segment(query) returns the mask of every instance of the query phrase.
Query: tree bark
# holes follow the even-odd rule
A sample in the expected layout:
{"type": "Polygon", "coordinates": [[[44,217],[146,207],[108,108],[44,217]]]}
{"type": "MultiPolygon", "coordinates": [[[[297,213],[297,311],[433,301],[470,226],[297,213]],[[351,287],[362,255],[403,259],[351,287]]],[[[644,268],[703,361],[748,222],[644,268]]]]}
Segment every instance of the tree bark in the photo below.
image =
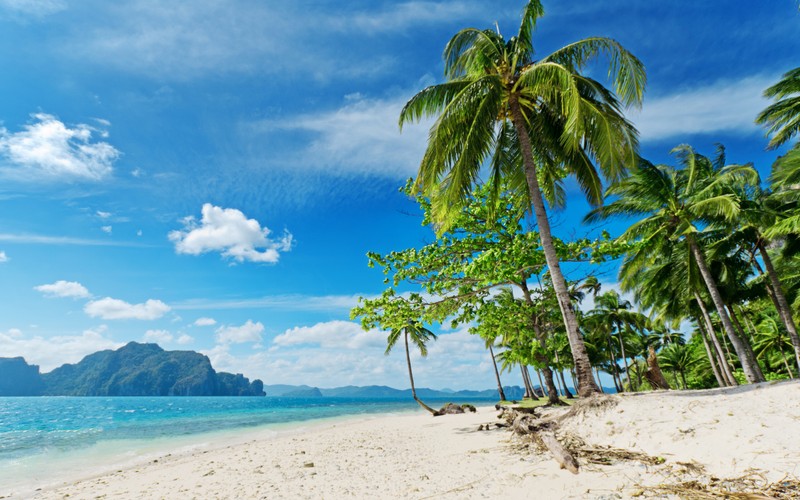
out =
{"type": "Polygon", "coordinates": [[[439,414],[437,411],[427,405],[418,398],[416,393],[411,364],[408,340],[408,333],[404,329],[404,336],[406,356],[409,375],[413,399],[422,407],[433,415],[435,416],[439,414]]]}
{"type": "Polygon", "coordinates": [[[580,396],[585,397],[601,392],[593,380],[591,369],[591,365],[575,314],[571,307],[571,303],[565,279],[561,270],[557,253],[553,242],[548,218],[538,181],[536,164],[533,155],[531,142],[518,99],[513,92],[509,98],[509,105],[512,118],[520,146],[520,151],[523,159],[525,175],[533,208],[539,232],[540,239],[553,286],[554,287],[564,322],[573,358],[579,385],[577,389],[580,396]]]}
{"type": "Polygon", "coordinates": [[[619,338],[619,342],[621,349],[621,355],[625,367],[625,371],[627,379],[629,383],[631,391],[633,391],[633,386],[631,378],[630,369],[627,359],[624,344],[622,328],[618,322],[617,327],[617,331],[619,338]]]}
{"type": "Polygon", "coordinates": [[[783,292],[781,285],[771,259],[763,243],[759,241],[758,246],[764,263],[774,296],[779,314],[789,334],[792,345],[794,349],[795,359],[800,374],[800,340],[790,307],[783,292]]]}
{"type": "Polygon", "coordinates": [[[645,374],[646,379],[655,390],[669,390],[670,387],[660,368],[655,351],[654,346],[649,346],[648,353],[646,360],[647,366],[648,368],[645,374]]]}
{"type": "Polygon", "coordinates": [[[752,348],[751,342],[749,341],[745,332],[732,305],[727,305],[730,317],[743,342],[747,357],[752,360],[760,375],[763,380],[762,381],[766,380],[763,374],[763,372],[752,348]]]}
{"type": "Polygon", "coordinates": [[[599,367],[595,367],[595,370],[597,379],[597,383],[600,388],[602,393],[604,393],[604,392],[601,380],[600,379],[600,374],[599,367]]]}
{"type": "Polygon", "coordinates": [[[494,372],[495,372],[498,389],[499,397],[501,401],[505,401],[506,397],[504,391],[501,381],[499,372],[497,366],[496,361],[491,344],[488,345],[491,358],[493,362],[494,372]]]}
{"type": "Polygon", "coordinates": [[[696,290],[694,292],[696,302],[700,309],[706,323],[707,331],[711,339],[713,345],[717,353],[720,367],[723,375],[726,380],[726,385],[731,386],[736,386],[738,383],[732,373],[732,371],[727,359],[714,330],[709,313],[704,302],[696,290]]]}
{"type": "Polygon", "coordinates": [[[533,385],[529,370],[528,365],[525,365],[523,368],[524,373],[529,383],[532,396],[531,397],[532,400],[538,400],[539,398],[537,394],[533,385]]]}
{"type": "Polygon", "coordinates": [[[740,338],[735,331],[730,318],[727,313],[723,300],[715,281],[708,267],[703,254],[696,242],[692,238],[688,238],[688,243],[696,262],[719,316],[726,334],[731,342],[740,360],[745,376],[749,383],[756,383],[765,381],[760,369],[754,359],[748,355],[748,350],[744,340],[740,338]]]}

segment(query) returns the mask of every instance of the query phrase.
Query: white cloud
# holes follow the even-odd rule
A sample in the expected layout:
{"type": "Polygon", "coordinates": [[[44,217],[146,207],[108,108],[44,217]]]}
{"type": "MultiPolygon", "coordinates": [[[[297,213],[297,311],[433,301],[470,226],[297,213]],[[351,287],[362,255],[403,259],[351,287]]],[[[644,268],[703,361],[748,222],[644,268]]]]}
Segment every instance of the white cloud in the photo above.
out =
{"type": "Polygon", "coordinates": [[[99,62],[153,78],[178,80],[195,78],[207,74],[233,73],[280,74],[302,73],[304,77],[326,80],[355,75],[370,75],[392,71],[394,57],[374,53],[367,37],[376,37],[388,32],[397,33],[417,26],[450,23],[458,20],[496,18],[498,7],[475,0],[388,2],[367,2],[365,8],[354,8],[348,3],[318,3],[312,23],[308,17],[308,7],[301,2],[240,2],[233,9],[229,2],[196,0],[190,3],[131,0],[102,11],[103,23],[84,28],[62,47],[65,57],[99,62]],[[339,50],[343,46],[352,46],[352,50],[339,50]]]}
{"type": "Polygon", "coordinates": [[[144,342],[169,343],[173,341],[173,337],[171,333],[166,330],[147,330],[144,335],[144,342]]]}
{"type": "Polygon", "coordinates": [[[242,326],[222,326],[216,330],[216,339],[217,343],[222,344],[236,343],[257,342],[261,341],[261,336],[264,330],[264,325],[260,322],[253,323],[251,320],[247,320],[242,326]]]}
{"type": "Polygon", "coordinates": [[[92,135],[97,129],[85,124],[79,124],[71,129],[52,115],[41,113],[32,114],[34,122],[24,126],[22,131],[13,134],[0,126],[0,172],[11,178],[29,181],[54,180],[59,179],[97,181],[104,179],[111,174],[113,163],[121,153],[107,142],[92,142],[92,135]]]}
{"type": "Polygon", "coordinates": [[[35,285],[34,289],[41,292],[47,296],[52,297],[86,298],[90,296],[88,289],[78,282],[72,282],[63,280],[59,280],[54,283],[36,286],[35,285]]]}
{"type": "Polygon", "coordinates": [[[4,241],[16,243],[51,245],[66,245],[89,246],[107,246],[130,247],[147,247],[147,245],[136,243],[112,241],[107,239],[101,240],[92,240],[68,237],[28,234],[16,234],[0,233],[0,241],[4,241]]]}
{"type": "Polygon", "coordinates": [[[287,294],[285,295],[276,295],[250,299],[218,300],[194,299],[172,304],[173,308],[177,310],[239,309],[262,309],[266,308],[282,310],[319,311],[349,310],[357,304],[360,297],[366,294],[314,296],[295,294],[287,294]]]}
{"type": "Polygon", "coordinates": [[[266,120],[250,124],[247,128],[255,136],[268,135],[279,132],[306,133],[310,135],[308,146],[288,158],[277,158],[275,163],[294,168],[301,168],[341,174],[361,174],[368,173],[387,177],[406,178],[416,173],[426,147],[431,121],[405,124],[402,134],[398,126],[398,115],[411,94],[392,99],[371,99],[352,95],[342,107],[330,111],[298,116],[292,120],[266,120]]]}
{"type": "Polygon", "coordinates": [[[112,215],[112,213],[98,210],[97,212],[96,210],[96,215],[101,219],[107,219],[111,217],[112,215]]]}
{"type": "Polygon", "coordinates": [[[254,219],[247,219],[241,211],[234,209],[224,209],[207,203],[202,206],[202,217],[199,223],[192,217],[184,219],[185,229],[181,231],[176,230],[169,233],[169,240],[173,242],[177,253],[184,254],[197,255],[211,251],[219,251],[223,256],[242,262],[277,263],[280,253],[290,250],[292,243],[292,235],[286,231],[280,239],[274,240],[269,237],[271,231],[266,227],[262,228],[259,222],[254,219]]]}
{"type": "Polygon", "coordinates": [[[186,345],[190,344],[194,342],[194,338],[186,334],[182,334],[176,341],[177,344],[182,345],[186,345]]]}
{"type": "Polygon", "coordinates": [[[646,99],[640,112],[634,111],[629,112],[629,116],[639,130],[642,141],[654,141],[695,134],[712,134],[720,132],[738,132],[744,134],[754,134],[761,133],[762,129],[754,123],[756,115],[767,106],[768,102],[762,95],[763,91],[778,79],[775,75],[767,76],[749,76],[737,81],[730,80],[720,81],[704,87],[682,89],[668,95],[646,99]]]}
{"type": "Polygon", "coordinates": [[[10,260],[5,251],[0,251],[0,263],[4,263],[9,261],[10,260]]]}
{"type": "Polygon", "coordinates": [[[375,347],[383,345],[385,349],[386,334],[377,330],[365,331],[355,322],[337,320],[319,323],[309,327],[303,326],[290,329],[274,338],[273,343],[277,346],[286,347],[300,345],[314,345],[324,348],[336,348],[361,349],[367,346],[375,347]]]}
{"type": "Polygon", "coordinates": [[[92,330],[86,330],[80,335],[69,335],[46,338],[39,336],[28,338],[21,334],[18,329],[0,334],[0,351],[6,356],[23,356],[29,364],[38,364],[43,372],[47,372],[66,363],[76,363],[84,357],[97,351],[108,349],[117,349],[123,345],[104,336],[106,329],[103,325],[92,330]]]}
{"type": "Polygon", "coordinates": [[[89,302],[84,308],[85,313],[92,317],[99,317],[103,319],[128,319],[151,320],[158,319],[171,310],[171,308],[160,300],[149,299],[145,303],[137,304],[132,304],[116,299],[108,297],[98,300],[89,302]]]}
{"type": "Polygon", "coordinates": [[[196,320],[193,324],[196,326],[212,326],[216,324],[217,322],[213,318],[205,317],[201,317],[196,320]]]}
{"type": "Polygon", "coordinates": [[[108,234],[111,234],[113,229],[112,226],[108,225],[106,226],[101,226],[100,230],[101,229],[104,232],[108,234]]]}

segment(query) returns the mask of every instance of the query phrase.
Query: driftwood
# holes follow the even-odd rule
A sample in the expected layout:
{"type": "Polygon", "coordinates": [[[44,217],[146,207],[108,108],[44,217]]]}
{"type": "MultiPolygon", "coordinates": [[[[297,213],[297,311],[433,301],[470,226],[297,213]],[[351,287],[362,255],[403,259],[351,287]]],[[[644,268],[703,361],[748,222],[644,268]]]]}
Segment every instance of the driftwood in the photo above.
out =
{"type": "Polygon", "coordinates": [[[560,464],[561,468],[566,469],[576,475],[579,471],[579,466],[574,456],[556,439],[555,432],[559,423],[554,419],[543,419],[527,413],[517,413],[513,410],[509,410],[509,413],[514,412],[516,415],[511,426],[512,430],[517,434],[524,435],[531,435],[547,449],[556,461],[560,464]]]}

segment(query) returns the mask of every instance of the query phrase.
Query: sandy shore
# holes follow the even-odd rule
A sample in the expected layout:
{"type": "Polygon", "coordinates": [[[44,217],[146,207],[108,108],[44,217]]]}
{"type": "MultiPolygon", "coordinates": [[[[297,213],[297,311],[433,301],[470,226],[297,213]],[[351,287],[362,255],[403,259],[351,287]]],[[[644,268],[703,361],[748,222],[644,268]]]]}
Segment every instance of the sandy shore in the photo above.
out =
{"type": "Polygon", "coordinates": [[[498,422],[494,407],[479,408],[477,413],[439,417],[417,414],[344,421],[317,426],[301,433],[287,434],[184,455],[165,455],[130,468],[38,492],[34,498],[266,498],[526,498],[625,498],[655,495],[690,498],[681,488],[691,487],[711,491],[761,488],[764,492],[772,483],[791,488],[800,473],[800,383],[790,382],[720,390],[685,392],[679,391],[616,396],[601,407],[589,408],[563,423],[558,437],[579,452],[580,473],[576,476],[563,469],[545,453],[503,429],[477,430],[483,424],[498,422]],[[630,456],[619,455],[618,450],[636,453],[630,456]]]}

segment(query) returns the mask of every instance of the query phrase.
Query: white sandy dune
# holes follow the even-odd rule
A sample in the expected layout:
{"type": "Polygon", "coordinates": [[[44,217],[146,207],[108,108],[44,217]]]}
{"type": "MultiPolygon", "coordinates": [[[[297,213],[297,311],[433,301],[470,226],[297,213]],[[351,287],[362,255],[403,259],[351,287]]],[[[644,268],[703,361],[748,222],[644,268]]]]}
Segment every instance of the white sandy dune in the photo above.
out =
{"type": "Polygon", "coordinates": [[[165,454],[157,459],[110,474],[83,479],[38,492],[34,498],[165,498],[169,499],[258,498],[303,498],[326,499],[353,498],[554,498],[629,498],[633,497],[694,498],[748,486],[766,491],[769,484],[783,485],[788,492],[800,474],[800,383],[789,382],[707,391],[675,391],[610,397],[617,402],[589,409],[563,423],[557,435],[570,446],[599,451],[599,455],[578,453],[581,470],[577,476],[559,468],[557,462],[504,429],[478,430],[481,424],[498,422],[494,408],[479,408],[477,413],[432,418],[426,414],[381,417],[325,424],[303,431],[183,455],[165,454]],[[642,460],[609,460],[606,447],[638,453],[642,460]]]}

